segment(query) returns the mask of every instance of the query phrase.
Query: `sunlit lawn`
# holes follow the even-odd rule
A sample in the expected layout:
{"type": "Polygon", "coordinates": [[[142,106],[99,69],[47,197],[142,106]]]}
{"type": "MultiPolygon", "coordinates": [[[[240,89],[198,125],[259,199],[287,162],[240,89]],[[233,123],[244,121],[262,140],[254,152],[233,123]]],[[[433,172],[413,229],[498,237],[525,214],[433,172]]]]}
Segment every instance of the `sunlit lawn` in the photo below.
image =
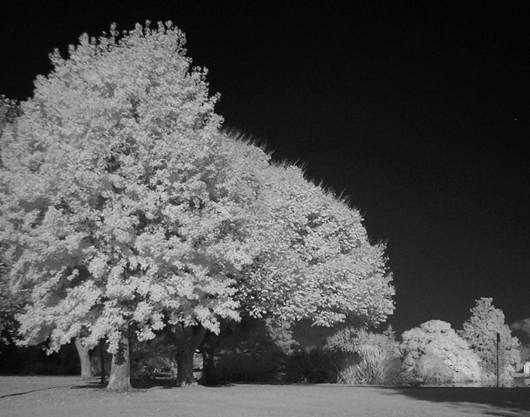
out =
{"type": "Polygon", "coordinates": [[[129,393],[115,394],[98,387],[95,380],[87,382],[75,377],[34,377],[0,376],[0,416],[5,417],[115,416],[142,417],[158,416],[185,417],[261,416],[296,417],[320,416],[343,417],[369,416],[378,417],[390,416],[394,417],[497,416],[530,416],[530,389],[436,388],[400,388],[364,387],[325,384],[321,385],[248,385],[238,384],[230,386],[177,388],[160,386],[136,389],[129,393]]]}

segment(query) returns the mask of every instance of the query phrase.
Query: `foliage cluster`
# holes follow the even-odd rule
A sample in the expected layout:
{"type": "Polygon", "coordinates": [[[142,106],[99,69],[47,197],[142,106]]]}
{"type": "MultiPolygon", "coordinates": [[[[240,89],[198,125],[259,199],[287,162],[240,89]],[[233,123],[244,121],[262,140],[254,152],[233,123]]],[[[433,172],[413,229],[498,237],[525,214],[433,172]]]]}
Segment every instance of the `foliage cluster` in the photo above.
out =
{"type": "Polygon", "coordinates": [[[185,49],[185,35],[170,23],[136,25],[133,30],[118,32],[115,26],[98,38],[82,35],[65,59],[56,51],[50,55],[53,71],[36,79],[34,95],[22,103],[0,98],[0,333],[7,342],[18,320],[19,344],[25,346],[43,343],[53,353],[77,337],[90,349],[104,340],[116,366],[128,366],[125,353],[131,348],[134,365],[175,367],[191,374],[194,352],[200,347],[206,365],[221,380],[283,378],[293,381],[389,384],[408,376],[436,383],[457,383],[492,378],[496,333],[500,334],[502,379],[507,384],[520,363],[518,339],[512,337],[501,310],[495,308],[489,298],[478,299],[459,336],[449,324],[435,319],[403,333],[400,345],[391,330],[378,334],[365,330],[382,324],[394,310],[392,276],[388,271],[384,245],[370,241],[360,212],[330,191],[309,181],[298,166],[277,163],[262,149],[222,130],[223,118],[214,111],[220,95],[210,94],[206,69],[194,67],[185,49]],[[310,347],[296,340],[296,333],[307,321],[315,328],[338,329],[334,335],[310,347]],[[161,353],[157,363],[148,364],[155,352],[161,353]]]}
{"type": "Polygon", "coordinates": [[[113,25],[108,33],[96,38],[83,34],[64,59],[57,50],[51,54],[52,72],[36,78],[34,95],[20,104],[20,113],[7,117],[1,133],[0,200],[0,243],[8,274],[4,281],[19,294],[25,294],[23,310],[17,315],[21,346],[45,342],[49,353],[79,337],[89,349],[105,339],[119,366],[127,357],[130,336],[140,342],[150,341],[163,331],[173,335],[180,365],[190,367],[193,352],[207,332],[219,334],[225,322],[238,322],[243,315],[253,318],[272,318],[289,324],[306,318],[316,325],[332,326],[354,316],[366,324],[381,324],[393,310],[393,288],[382,245],[370,243],[359,212],[327,190],[308,181],[299,167],[272,163],[268,154],[258,147],[222,132],[222,118],[214,110],[219,95],[210,95],[205,69],[194,67],[186,54],[184,34],[169,22],[152,28],[149,24],[119,33],[113,25]]]}
{"type": "Polygon", "coordinates": [[[466,342],[452,329],[450,324],[439,320],[432,320],[422,324],[419,327],[403,332],[401,348],[403,359],[403,372],[411,378],[419,377],[423,382],[438,384],[476,382],[480,381],[481,376],[478,357],[470,348],[466,342]]]}
{"type": "Polygon", "coordinates": [[[438,320],[431,320],[401,334],[401,342],[397,342],[392,331],[387,331],[379,334],[368,332],[364,328],[352,327],[344,327],[328,338],[326,348],[331,354],[337,370],[336,381],[345,383],[390,384],[419,383],[423,384],[442,385],[469,384],[494,385],[496,381],[496,333],[500,334],[499,352],[500,384],[504,386],[511,386],[513,382],[513,373],[521,368],[521,353],[519,341],[511,335],[510,329],[504,322],[504,315],[501,310],[494,307],[490,297],[476,300],[469,319],[464,322],[463,329],[457,332],[451,328],[451,324],[438,320]]]}
{"type": "Polygon", "coordinates": [[[480,363],[483,374],[483,380],[492,385],[495,383],[496,376],[497,356],[497,333],[499,336],[499,374],[500,382],[504,385],[510,385],[512,382],[512,374],[519,370],[521,363],[520,342],[516,337],[512,336],[510,328],[505,322],[505,317],[503,311],[493,306],[493,298],[481,298],[475,301],[474,307],[470,310],[471,314],[470,318],[464,322],[463,329],[460,334],[467,342],[480,359],[480,363]]]}

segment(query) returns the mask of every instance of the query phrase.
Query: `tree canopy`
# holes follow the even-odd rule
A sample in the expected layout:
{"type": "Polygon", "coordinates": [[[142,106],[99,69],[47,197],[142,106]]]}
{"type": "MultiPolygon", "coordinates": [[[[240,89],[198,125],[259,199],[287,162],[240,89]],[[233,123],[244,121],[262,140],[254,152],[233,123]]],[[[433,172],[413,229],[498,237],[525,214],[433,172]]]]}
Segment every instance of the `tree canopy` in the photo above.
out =
{"type": "Polygon", "coordinates": [[[173,27],[160,25],[156,31],[138,26],[118,39],[116,31],[97,39],[81,36],[79,46],[70,49],[70,58],[62,59],[57,52],[52,55],[54,70],[48,76],[37,79],[33,97],[22,104],[23,114],[2,137],[3,159],[2,238],[8,245],[11,275],[20,287],[32,288],[33,298],[21,320],[23,334],[28,342],[39,338],[42,328],[49,329],[50,347],[54,349],[70,340],[83,327],[89,329],[88,344],[96,344],[101,337],[108,337],[114,351],[120,333],[129,322],[135,322],[139,339],[147,339],[164,326],[164,317],[170,322],[199,323],[215,332],[218,325],[217,316],[236,318],[233,281],[227,272],[240,268],[251,259],[245,244],[246,223],[251,211],[260,209],[257,170],[267,165],[268,156],[257,147],[238,146],[219,132],[221,118],[212,111],[217,97],[209,97],[204,70],[190,67],[190,61],[185,55],[183,34],[173,27]]]}
{"type": "Polygon", "coordinates": [[[195,327],[218,332],[220,320],[238,320],[242,311],[254,317],[272,316],[288,322],[309,318],[316,324],[328,326],[354,316],[376,325],[393,312],[393,289],[384,254],[384,246],[370,243],[359,212],[331,193],[305,179],[302,170],[294,166],[271,164],[269,155],[258,147],[222,132],[222,118],[213,111],[219,95],[210,95],[205,69],[193,67],[186,53],[184,34],[169,22],[154,28],[138,25],[132,30],[119,33],[115,27],[97,39],[83,34],[65,59],[56,51],[50,55],[54,70],[36,79],[33,97],[21,103],[21,113],[5,125],[1,136],[0,209],[0,238],[12,287],[31,295],[19,319],[22,343],[31,344],[46,341],[51,352],[82,333],[85,345],[93,346],[106,337],[110,352],[119,353],[121,338],[132,329],[139,341],[152,339],[165,326],[195,327]]]}
{"type": "Polygon", "coordinates": [[[480,359],[470,348],[466,342],[452,329],[449,323],[438,320],[430,320],[417,327],[403,332],[401,348],[403,359],[403,371],[407,373],[428,379],[434,378],[434,382],[442,382],[451,383],[458,382],[479,381],[481,377],[479,363],[480,359]]]}
{"type": "Polygon", "coordinates": [[[505,322],[505,317],[503,311],[493,306],[493,298],[480,298],[475,301],[474,307],[470,309],[471,315],[464,323],[461,335],[481,359],[481,366],[484,372],[486,379],[492,382],[496,374],[497,349],[496,345],[497,333],[500,335],[499,350],[499,372],[500,380],[504,383],[511,383],[511,373],[517,371],[520,361],[519,341],[516,337],[512,336],[510,328],[505,322]]]}
{"type": "Polygon", "coordinates": [[[271,165],[265,173],[264,199],[268,216],[258,219],[256,237],[262,244],[262,249],[249,270],[249,275],[241,285],[241,293],[244,297],[243,302],[249,304],[249,310],[253,315],[272,314],[286,321],[295,321],[310,317],[316,325],[328,326],[345,321],[349,317],[354,317],[361,323],[376,325],[384,321],[394,310],[392,298],[395,293],[387,270],[383,244],[370,244],[360,213],[331,193],[305,179],[302,170],[296,166],[282,165],[271,165]]]}

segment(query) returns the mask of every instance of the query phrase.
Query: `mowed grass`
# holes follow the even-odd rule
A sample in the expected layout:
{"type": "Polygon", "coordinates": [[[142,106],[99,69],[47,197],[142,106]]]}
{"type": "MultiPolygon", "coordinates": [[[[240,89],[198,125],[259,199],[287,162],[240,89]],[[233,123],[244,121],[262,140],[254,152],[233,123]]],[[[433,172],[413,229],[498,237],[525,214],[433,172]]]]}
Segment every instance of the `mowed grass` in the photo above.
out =
{"type": "Polygon", "coordinates": [[[99,387],[95,379],[87,382],[76,377],[38,377],[0,376],[0,417],[62,417],[108,416],[145,417],[155,416],[172,417],[262,417],[304,417],[319,416],[342,417],[400,417],[509,416],[530,416],[530,389],[438,388],[393,388],[350,386],[326,384],[312,385],[268,385],[238,384],[230,386],[214,387],[197,386],[184,388],[158,386],[136,389],[127,393],[111,393],[99,387]]]}

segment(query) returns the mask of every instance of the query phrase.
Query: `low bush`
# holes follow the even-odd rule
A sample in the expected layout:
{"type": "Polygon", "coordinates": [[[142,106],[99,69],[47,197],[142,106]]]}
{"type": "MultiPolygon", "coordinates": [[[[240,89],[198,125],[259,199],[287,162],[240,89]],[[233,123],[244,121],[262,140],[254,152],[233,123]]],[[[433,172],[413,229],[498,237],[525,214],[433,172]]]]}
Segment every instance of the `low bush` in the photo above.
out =
{"type": "Polygon", "coordinates": [[[361,328],[347,327],[338,331],[328,339],[326,347],[335,361],[335,367],[337,371],[336,379],[338,383],[389,385],[398,383],[400,376],[401,364],[398,347],[394,333],[391,328],[380,334],[369,332],[361,328]]]}
{"type": "Polygon", "coordinates": [[[431,320],[403,333],[400,348],[403,359],[403,368],[404,378],[413,379],[418,378],[427,383],[439,385],[448,385],[481,381],[481,372],[479,364],[480,360],[463,339],[451,328],[450,324],[439,320],[431,320]]]}

